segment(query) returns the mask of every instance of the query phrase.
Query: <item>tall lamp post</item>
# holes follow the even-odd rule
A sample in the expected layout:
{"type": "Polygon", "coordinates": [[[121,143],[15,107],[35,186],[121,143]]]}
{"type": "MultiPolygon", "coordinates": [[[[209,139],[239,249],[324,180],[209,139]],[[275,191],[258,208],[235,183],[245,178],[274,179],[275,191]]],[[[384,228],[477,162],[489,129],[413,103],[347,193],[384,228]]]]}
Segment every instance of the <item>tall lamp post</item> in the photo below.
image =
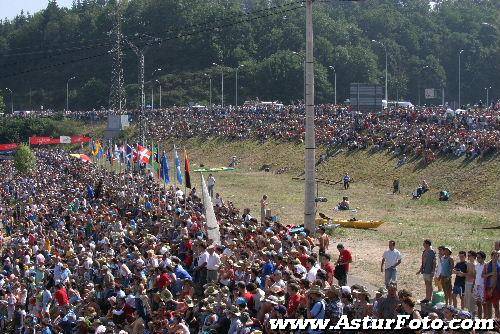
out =
{"type": "Polygon", "coordinates": [[[238,65],[236,69],[235,77],[236,75],[235,82],[235,105],[237,108],[238,104],[238,74],[239,68],[243,68],[245,66],[243,65],[238,65]]]}
{"type": "Polygon", "coordinates": [[[333,70],[334,74],[334,105],[337,105],[337,79],[336,70],[334,66],[329,66],[329,68],[333,70]]]}
{"type": "Polygon", "coordinates": [[[10,88],[6,87],[5,89],[9,91],[11,96],[11,113],[13,114],[14,109],[13,106],[13,92],[10,88]]]}
{"type": "Polygon", "coordinates": [[[221,106],[223,109],[224,105],[224,72],[221,65],[214,63],[213,62],[213,66],[220,67],[221,69],[221,106]]]}
{"type": "Polygon", "coordinates": [[[462,109],[461,108],[461,55],[464,51],[464,49],[461,49],[459,52],[459,60],[458,77],[458,108],[462,109]]]}
{"type": "Polygon", "coordinates": [[[486,106],[488,109],[489,105],[489,90],[493,87],[489,86],[491,87],[487,87],[485,88],[486,92],[486,106]]]}
{"type": "MultiPolygon", "coordinates": [[[[154,82],[152,79],[151,84],[151,110],[154,110],[154,82]]],[[[152,78],[153,80],[156,73],[157,72],[163,70],[160,68],[156,68],[152,73],[152,78]]]]}
{"type": "Polygon", "coordinates": [[[157,82],[159,86],[159,109],[163,108],[162,107],[162,89],[161,82],[159,80],[155,80],[155,82],[157,82]]]}
{"type": "Polygon", "coordinates": [[[372,40],[373,43],[376,43],[380,45],[384,48],[385,54],[385,98],[387,104],[388,102],[388,55],[387,48],[385,44],[381,42],[376,40],[372,40]]]}
{"type": "MultiPolygon", "coordinates": [[[[419,75],[418,84],[418,105],[421,106],[421,76],[419,75]]],[[[427,66],[422,67],[419,74],[423,73],[423,69],[424,70],[430,67],[428,66],[430,65],[425,65],[427,66]]]]}
{"type": "Polygon", "coordinates": [[[209,109],[212,110],[212,79],[210,75],[209,77],[209,75],[205,73],[205,77],[208,77],[209,79],[209,109]]]}
{"type": "MultiPolygon", "coordinates": [[[[304,93],[304,102],[305,104],[306,88],[306,63],[304,58],[303,63],[303,78],[304,84],[303,91],[304,89],[303,95],[304,93]]],[[[303,54],[300,53],[295,51],[292,51],[292,54],[300,56],[302,58],[303,58],[303,54]]]]}
{"type": "Polygon", "coordinates": [[[66,89],[66,111],[69,111],[69,82],[74,79],[75,79],[75,76],[72,77],[71,77],[67,80],[66,89]]]}

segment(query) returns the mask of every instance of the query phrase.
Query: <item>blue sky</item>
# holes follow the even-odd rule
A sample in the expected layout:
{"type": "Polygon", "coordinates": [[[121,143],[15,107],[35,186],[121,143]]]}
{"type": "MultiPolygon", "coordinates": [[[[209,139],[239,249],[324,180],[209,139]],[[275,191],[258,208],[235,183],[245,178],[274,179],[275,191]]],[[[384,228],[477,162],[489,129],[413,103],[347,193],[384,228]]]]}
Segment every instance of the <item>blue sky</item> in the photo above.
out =
{"type": "MultiPolygon", "coordinates": [[[[48,0],[0,0],[0,18],[2,19],[6,18],[11,19],[13,18],[23,10],[26,14],[26,12],[34,13],[42,9],[46,8],[48,0]]],[[[72,5],[73,0],[57,0],[58,6],[64,6],[68,7],[72,5]]]]}

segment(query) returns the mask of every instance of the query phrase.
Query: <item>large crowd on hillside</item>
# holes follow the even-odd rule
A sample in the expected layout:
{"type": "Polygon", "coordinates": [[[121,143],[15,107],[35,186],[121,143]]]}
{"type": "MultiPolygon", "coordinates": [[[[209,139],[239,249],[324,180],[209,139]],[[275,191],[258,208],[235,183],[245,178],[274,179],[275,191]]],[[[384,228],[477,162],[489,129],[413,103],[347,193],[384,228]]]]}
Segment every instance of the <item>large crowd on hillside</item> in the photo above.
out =
{"type": "MultiPolygon", "coordinates": [[[[500,242],[496,243],[490,257],[481,252],[469,252],[466,259],[461,251],[455,265],[450,247],[439,247],[439,255],[432,249],[431,242],[426,239],[419,273],[428,289],[420,311],[414,293],[398,287],[397,267],[406,263],[391,241],[381,264],[381,288],[371,291],[361,284],[350,284],[351,249],[360,246],[355,244],[330,244],[330,239],[320,227],[314,237],[306,229],[289,226],[267,215],[268,197],[262,197],[260,215],[245,209],[241,211],[230,202],[216,201],[215,211],[221,234],[221,245],[214,244],[208,239],[202,198],[195,187],[186,193],[177,187],[160,185],[146,169],[111,172],[95,164],[79,162],[68,157],[68,152],[56,149],[39,149],[36,171],[29,177],[16,172],[11,161],[0,161],[0,220],[2,224],[0,288],[0,333],[79,333],[174,333],[178,334],[199,333],[243,334],[279,333],[270,329],[271,319],[290,318],[331,319],[333,324],[345,315],[348,319],[377,318],[394,319],[400,314],[414,320],[426,316],[448,322],[454,319],[499,318],[498,303],[500,296],[499,254],[500,242]],[[433,282],[442,292],[435,291],[433,282]]],[[[306,333],[328,333],[310,329],[306,333]]],[[[165,135],[175,130],[165,128],[165,135]]]]}
{"type": "MultiPolygon", "coordinates": [[[[316,136],[318,144],[330,147],[344,146],[349,149],[364,149],[389,150],[396,155],[414,155],[423,157],[430,162],[439,155],[466,156],[471,159],[500,151],[500,109],[471,109],[458,113],[440,108],[419,108],[415,109],[393,108],[377,113],[361,113],[332,105],[317,105],[316,110],[316,136]]],[[[303,141],[305,131],[303,105],[292,105],[283,107],[265,106],[247,106],[236,108],[218,108],[211,110],[204,108],[174,108],[147,112],[147,124],[151,136],[162,138],[181,138],[198,136],[215,137],[224,137],[231,140],[256,139],[261,140],[303,141]]]]}

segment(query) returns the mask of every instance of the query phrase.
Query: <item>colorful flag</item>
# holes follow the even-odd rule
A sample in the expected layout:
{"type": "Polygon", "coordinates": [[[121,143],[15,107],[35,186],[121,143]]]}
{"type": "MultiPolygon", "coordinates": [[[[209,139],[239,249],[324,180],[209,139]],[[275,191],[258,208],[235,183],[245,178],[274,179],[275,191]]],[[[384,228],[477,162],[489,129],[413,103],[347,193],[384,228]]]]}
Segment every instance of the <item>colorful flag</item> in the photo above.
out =
{"type": "Polygon", "coordinates": [[[125,150],[125,161],[128,167],[130,168],[131,166],[131,162],[133,159],[134,151],[133,147],[127,144],[125,150]]]}
{"type": "Polygon", "coordinates": [[[98,141],[96,141],[94,145],[94,149],[92,153],[95,156],[97,156],[99,153],[102,147],[101,143],[98,141]]]}
{"type": "Polygon", "coordinates": [[[140,145],[137,145],[137,160],[141,163],[147,164],[150,162],[151,154],[152,154],[150,150],[147,149],[147,148],[140,145]]]}
{"type": "Polygon", "coordinates": [[[176,149],[174,147],[175,165],[176,169],[177,179],[178,183],[181,184],[183,183],[183,178],[181,170],[181,162],[176,149]]]}
{"type": "Polygon", "coordinates": [[[186,150],[184,150],[185,169],[185,180],[186,186],[187,188],[191,188],[190,171],[190,163],[186,150]]]}
{"type": "Polygon", "coordinates": [[[164,152],[162,156],[160,166],[161,164],[160,173],[160,177],[166,184],[170,183],[169,170],[168,156],[167,156],[165,152],[164,152]]]}

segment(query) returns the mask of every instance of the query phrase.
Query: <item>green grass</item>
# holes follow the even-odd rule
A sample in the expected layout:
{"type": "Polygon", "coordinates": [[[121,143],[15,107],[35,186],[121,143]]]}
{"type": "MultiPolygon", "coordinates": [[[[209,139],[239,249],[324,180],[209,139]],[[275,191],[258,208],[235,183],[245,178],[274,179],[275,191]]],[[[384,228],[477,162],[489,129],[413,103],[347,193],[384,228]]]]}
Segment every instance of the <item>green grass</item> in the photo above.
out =
{"type": "MultiPolygon", "coordinates": [[[[397,246],[405,255],[404,264],[401,268],[402,286],[415,289],[415,273],[419,264],[422,240],[426,238],[432,239],[435,245],[446,244],[456,250],[481,249],[489,252],[495,239],[500,239],[500,230],[486,230],[482,228],[499,225],[500,215],[497,205],[500,201],[500,159],[496,158],[485,162],[466,162],[462,159],[442,159],[422,169],[418,162],[409,163],[398,169],[394,168],[396,161],[390,154],[360,151],[339,154],[318,167],[318,177],[339,181],[345,171],[355,178],[350,190],[344,191],[341,186],[319,185],[320,196],[328,197],[328,203],[320,204],[319,211],[338,219],[347,219],[354,216],[358,219],[383,220],[387,222],[375,231],[348,229],[338,229],[332,232],[333,242],[341,241],[354,251],[355,257],[354,273],[373,285],[380,285],[382,281],[379,271],[379,261],[389,239],[396,240],[397,246]],[[355,214],[350,212],[334,213],[332,209],[343,197],[348,195],[352,207],[359,211],[355,214]],[[419,200],[412,200],[410,194],[424,178],[430,185],[432,189],[419,200]],[[449,203],[436,200],[440,189],[448,189],[453,194],[449,203]],[[401,183],[401,195],[391,195],[392,181],[397,176],[401,183]]],[[[188,151],[194,168],[202,164],[211,167],[226,166],[232,156],[236,155],[241,161],[237,171],[217,174],[216,191],[221,193],[226,201],[232,201],[241,209],[249,207],[255,215],[259,215],[259,201],[263,194],[269,195],[271,211],[280,217],[285,224],[300,224],[303,219],[303,203],[304,191],[303,182],[291,179],[303,171],[303,146],[298,144],[269,142],[261,143],[252,141],[238,142],[229,142],[213,139],[209,140],[193,139],[181,143],[188,151]],[[272,164],[272,172],[268,173],[259,171],[263,164],[272,164]],[[273,171],[286,166],[290,171],[281,175],[274,174],[273,171]]],[[[195,186],[199,184],[199,177],[194,177],[195,186]]]]}

